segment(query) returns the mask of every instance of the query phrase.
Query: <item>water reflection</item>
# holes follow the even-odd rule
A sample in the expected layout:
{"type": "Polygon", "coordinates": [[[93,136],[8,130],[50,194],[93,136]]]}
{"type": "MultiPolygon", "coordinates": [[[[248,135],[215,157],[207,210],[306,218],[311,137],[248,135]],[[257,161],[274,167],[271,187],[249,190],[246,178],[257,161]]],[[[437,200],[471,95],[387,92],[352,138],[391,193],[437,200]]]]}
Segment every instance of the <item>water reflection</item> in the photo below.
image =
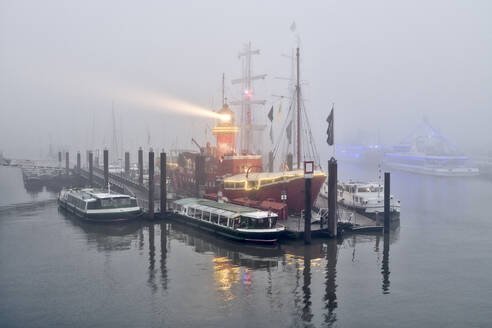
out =
{"type": "Polygon", "coordinates": [[[311,310],[311,304],[312,306],[311,297],[311,291],[310,287],[311,283],[311,253],[308,247],[304,247],[304,253],[303,260],[304,264],[303,275],[303,285],[302,289],[303,293],[303,301],[302,316],[302,320],[306,322],[310,322],[313,316],[311,310]]]}
{"type": "Polygon", "coordinates": [[[248,286],[251,285],[251,275],[248,269],[245,273],[241,279],[240,267],[231,263],[230,259],[223,257],[217,257],[217,256],[213,258],[213,275],[217,290],[222,294],[222,299],[227,302],[235,298],[234,294],[231,290],[232,286],[236,284],[241,280],[242,280],[243,284],[248,286]]]}
{"type": "MultiPolygon", "coordinates": [[[[338,256],[341,249],[345,249],[345,256],[352,254],[354,263],[359,263],[357,257],[368,252],[376,253],[375,261],[379,264],[379,255],[382,250],[382,259],[380,268],[383,294],[390,294],[389,248],[391,243],[398,239],[398,227],[388,235],[355,235],[343,240],[314,240],[311,245],[291,241],[272,246],[260,246],[230,241],[186,226],[164,222],[157,223],[138,222],[121,225],[103,225],[84,222],[67,214],[67,222],[83,230],[90,245],[95,245],[98,251],[104,251],[109,255],[108,251],[134,249],[140,257],[145,259],[147,276],[144,281],[152,295],[157,295],[159,289],[168,293],[170,284],[168,268],[171,240],[183,245],[191,246],[194,252],[205,255],[211,262],[211,268],[205,271],[211,275],[213,288],[224,306],[241,308],[245,303],[265,299],[267,307],[271,309],[286,309],[291,314],[294,325],[332,326],[336,325],[340,302],[337,293],[339,286],[337,274],[338,256]],[[156,233],[160,235],[160,247],[156,244],[156,233]]],[[[177,246],[181,255],[183,246],[177,246]]]]}
{"type": "Polygon", "coordinates": [[[162,223],[160,226],[161,232],[160,236],[161,248],[161,257],[160,261],[161,275],[161,283],[163,290],[167,290],[168,284],[167,263],[167,254],[168,248],[167,241],[168,243],[167,235],[168,231],[167,227],[167,223],[162,223]]]}
{"type": "Polygon", "coordinates": [[[83,220],[59,208],[59,213],[61,213],[67,223],[81,229],[84,233],[87,239],[88,244],[96,247],[97,250],[106,252],[110,251],[131,249],[133,241],[137,240],[139,231],[143,225],[139,222],[129,222],[117,225],[111,224],[101,224],[89,222],[83,220]]]}
{"type": "Polygon", "coordinates": [[[154,225],[153,223],[148,226],[149,252],[149,260],[148,273],[149,275],[148,280],[148,284],[150,287],[152,292],[155,293],[157,290],[157,286],[155,280],[155,250],[154,237],[155,239],[154,232],[154,225]]]}
{"type": "Polygon", "coordinates": [[[333,240],[327,241],[326,248],[326,261],[325,284],[325,289],[324,302],[325,306],[324,321],[328,326],[332,326],[336,321],[336,313],[335,311],[338,305],[336,292],[337,286],[336,280],[337,276],[337,272],[336,267],[337,267],[338,247],[337,242],[333,240]]]}
{"type": "Polygon", "coordinates": [[[193,247],[197,253],[213,253],[216,258],[225,258],[229,260],[231,264],[257,270],[266,270],[271,267],[278,267],[278,258],[284,254],[279,245],[255,245],[232,241],[224,238],[216,237],[208,233],[186,226],[177,224],[172,224],[172,237],[193,247]]]}

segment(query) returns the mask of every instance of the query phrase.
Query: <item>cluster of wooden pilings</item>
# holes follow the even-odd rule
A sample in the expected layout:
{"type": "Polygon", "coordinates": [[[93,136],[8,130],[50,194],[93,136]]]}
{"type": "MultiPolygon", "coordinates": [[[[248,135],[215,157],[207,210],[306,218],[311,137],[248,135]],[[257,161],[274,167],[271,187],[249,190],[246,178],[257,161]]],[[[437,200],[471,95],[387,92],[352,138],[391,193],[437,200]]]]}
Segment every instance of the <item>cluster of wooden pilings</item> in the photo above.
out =
{"type": "MultiPolygon", "coordinates": [[[[143,151],[141,147],[137,151],[138,163],[138,185],[142,187],[147,191],[148,195],[147,199],[148,207],[147,217],[152,220],[156,218],[161,218],[167,210],[166,166],[167,158],[165,151],[160,153],[160,210],[156,213],[154,204],[155,200],[155,169],[154,152],[151,148],[148,153],[148,171],[149,177],[147,186],[144,186],[143,175],[144,177],[143,151]]],[[[326,227],[329,237],[336,238],[338,234],[337,199],[337,163],[336,159],[332,158],[328,161],[328,218],[326,223],[326,227]]],[[[307,244],[311,243],[311,178],[305,177],[304,241],[307,244]]],[[[390,233],[390,173],[385,171],[384,178],[384,231],[385,235],[390,233]]],[[[196,185],[196,194],[198,197],[200,184],[203,179],[204,160],[201,156],[197,156],[195,177],[196,185]]],[[[104,187],[108,186],[109,182],[109,152],[106,148],[103,152],[104,187]]],[[[88,162],[88,184],[94,186],[94,174],[93,151],[87,152],[88,162]]],[[[124,162],[124,170],[125,176],[130,177],[130,153],[125,151],[124,162]]],[[[80,174],[81,168],[81,157],[79,151],[77,154],[77,164],[75,168],[76,172],[80,174]]],[[[68,175],[70,169],[69,164],[69,153],[65,152],[65,166],[68,175]]],[[[60,167],[62,160],[62,152],[59,152],[58,157],[60,167]]],[[[321,231],[324,223],[322,219],[321,224],[321,231]]]]}
{"type": "MultiPolygon", "coordinates": [[[[163,214],[167,211],[167,197],[166,178],[167,174],[166,169],[167,157],[165,152],[160,152],[160,195],[159,210],[155,211],[155,170],[154,151],[150,149],[148,155],[148,175],[149,173],[148,185],[144,185],[144,180],[143,149],[140,147],[137,154],[138,160],[138,184],[130,179],[130,152],[125,152],[124,161],[124,177],[117,176],[119,179],[126,180],[121,183],[126,183],[140,187],[139,189],[147,192],[147,200],[143,199],[148,205],[147,218],[152,219],[161,218],[163,214]]],[[[104,187],[108,186],[110,182],[109,163],[109,152],[106,148],[103,152],[103,170],[104,181],[99,181],[98,185],[104,187]]],[[[87,151],[88,174],[87,178],[89,186],[96,186],[95,176],[94,155],[92,151],[87,151]]],[[[79,151],[77,154],[77,164],[74,169],[74,173],[81,174],[81,156],[79,151]]],[[[68,175],[70,171],[69,160],[69,152],[65,152],[65,167],[68,175]]],[[[62,161],[62,152],[58,153],[59,167],[62,161]]],[[[112,177],[115,178],[114,174],[112,177]]]]}

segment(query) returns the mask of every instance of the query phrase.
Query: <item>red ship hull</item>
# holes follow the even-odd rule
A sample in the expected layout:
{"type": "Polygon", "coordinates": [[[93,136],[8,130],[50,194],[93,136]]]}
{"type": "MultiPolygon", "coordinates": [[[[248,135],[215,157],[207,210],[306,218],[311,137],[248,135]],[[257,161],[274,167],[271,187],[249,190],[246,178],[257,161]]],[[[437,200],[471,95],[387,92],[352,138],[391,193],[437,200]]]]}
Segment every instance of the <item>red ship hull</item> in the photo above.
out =
{"type": "MultiPolygon", "coordinates": [[[[286,191],[287,199],[286,201],[289,211],[300,213],[298,212],[305,208],[305,180],[302,176],[284,183],[274,184],[263,186],[257,190],[223,190],[223,195],[232,200],[233,199],[243,197],[254,200],[273,200],[277,202],[282,202],[281,197],[282,191],[286,191]]],[[[311,206],[313,205],[326,178],[327,177],[323,175],[312,177],[311,194],[311,206]]]]}

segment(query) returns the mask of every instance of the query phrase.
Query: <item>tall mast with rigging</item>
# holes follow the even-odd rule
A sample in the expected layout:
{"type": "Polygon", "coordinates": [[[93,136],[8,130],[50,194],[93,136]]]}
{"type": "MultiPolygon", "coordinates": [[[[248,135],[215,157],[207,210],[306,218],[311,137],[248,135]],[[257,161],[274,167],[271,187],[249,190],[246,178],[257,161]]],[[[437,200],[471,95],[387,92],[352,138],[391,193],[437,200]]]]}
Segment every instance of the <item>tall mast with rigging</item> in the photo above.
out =
{"type": "Polygon", "coordinates": [[[267,74],[263,74],[252,76],[251,60],[252,56],[260,54],[260,49],[252,50],[250,41],[245,47],[243,51],[239,53],[238,57],[242,60],[242,77],[238,79],[232,80],[232,84],[241,84],[242,88],[241,100],[237,101],[231,101],[230,105],[240,105],[241,109],[240,124],[241,128],[240,137],[240,151],[247,154],[251,152],[252,142],[252,134],[253,130],[260,130],[264,129],[264,126],[255,126],[252,122],[252,105],[258,104],[263,105],[267,102],[264,100],[253,100],[252,85],[252,81],[265,78],[267,74]]]}
{"type": "Polygon", "coordinates": [[[297,47],[296,55],[297,65],[297,81],[296,88],[297,110],[297,168],[300,169],[301,167],[301,116],[300,95],[300,75],[299,62],[300,56],[299,51],[299,47],[297,47]]]}

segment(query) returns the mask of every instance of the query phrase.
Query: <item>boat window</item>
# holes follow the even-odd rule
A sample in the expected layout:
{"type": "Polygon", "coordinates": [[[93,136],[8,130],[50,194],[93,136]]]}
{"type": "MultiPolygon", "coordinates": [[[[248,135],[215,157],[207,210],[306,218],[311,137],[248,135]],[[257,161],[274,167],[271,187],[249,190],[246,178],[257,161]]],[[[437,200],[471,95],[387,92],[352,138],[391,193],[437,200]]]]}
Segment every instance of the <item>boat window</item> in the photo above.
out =
{"type": "Polygon", "coordinates": [[[224,184],[224,188],[229,189],[235,188],[234,187],[234,183],[232,182],[225,182],[224,184]]]}
{"type": "Polygon", "coordinates": [[[202,211],[197,209],[195,209],[195,213],[194,217],[200,220],[202,217],[202,211]]]}
{"type": "Polygon", "coordinates": [[[113,208],[130,207],[132,206],[132,202],[130,198],[128,197],[121,197],[117,198],[114,198],[100,199],[101,208],[113,208]]]}
{"type": "Polygon", "coordinates": [[[218,218],[219,218],[217,214],[212,213],[211,216],[211,222],[214,223],[218,223],[218,218]]]}
{"type": "Polygon", "coordinates": [[[270,226],[270,222],[269,218],[252,219],[250,218],[248,223],[248,228],[257,229],[262,229],[269,228],[270,226]]]}
{"type": "Polygon", "coordinates": [[[242,217],[241,217],[239,221],[239,228],[247,228],[248,226],[248,218],[242,217]]]}
{"type": "Polygon", "coordinates": [[[228,221],[227,217],[221,216],[218,218],[220,219],[219,224],[223,226],[227,226],[227,221],[228,221]]]}
{"type": "Polygon", "coordinates": [[[235,188],[244,189],[245,185],[245,184],[244,180],[243,182],[239,182],[235,183],[235,187],[234,185],[235,188]]]}
{"type": "Polygon", "coordinates": [[[358,190],[358,192],[370,192],[372,191],[370,187],[359,187],[358,190]]]}
{"type": "Polygon", "coordinates": [[[104,208],[108,208],[112,207],[112,200],[110,199],[100,199],[101,207],[104,208]]]}
{"type": "Polygon", "coordinates": [[[113,199],[113,202],[116,207],[127,207],[131,206],[131,202],[130,198],[126,197],[124,198],[119,198],[113,199]]]}
{"type": "Polygon", "coordinates": [[[97,203],[96,201],[89,201],[87,204],[87,209],[96,209],[98,208],[97,203]]]}

